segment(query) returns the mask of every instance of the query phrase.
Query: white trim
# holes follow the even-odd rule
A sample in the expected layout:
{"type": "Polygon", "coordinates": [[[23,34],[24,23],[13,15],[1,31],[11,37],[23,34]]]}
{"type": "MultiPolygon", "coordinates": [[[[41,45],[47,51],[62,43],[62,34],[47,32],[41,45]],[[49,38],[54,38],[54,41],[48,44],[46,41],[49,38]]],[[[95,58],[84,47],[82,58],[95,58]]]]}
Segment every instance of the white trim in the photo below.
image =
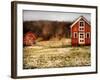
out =
{"type": "Polygon", "coordinates": [[[71,28],[81,19],[82,19],[88,23],[90,26],[90,23],[82,16],[80,17],[70,26],[71,28]]]}
{"type": "Polygon", "coordinates": [[[73,32],[73,34],[74,38],[78,38],[78,36],[77,32],[73,32]],[[75,37],[75,35],[76,35],[76,36],[75,37]]]}
{"type": "Polygon", "coordinates": [[[79,35],[79,44],[85,44],[85,32],[80,32],[79,35]],[[83,34],[83,39],[82,36],[80,34],[83,34]],[[81,42],[82,41],[84,42],[81,42]]]}
{"type": "Polygon", "coordinates": [[[79,23],[79,31],[84,31],[85,29],[85,21],[84,20],[80,20],[79,23]],[[80,26],[80,22],[83,22],[83,26],[80,26]],[[82,29],[84,30],[81,30],[82,29]]]}
{"type": "Polygon", "coordinates": [[[90,38],[90,32],[86,32],[85,37],[86,39],[87,37],[87,34],[89,34],[89,37],[88,38],[90,38]]]}
{"type": "Polygon", "coordinates": [[[79,21],[79,26],[82,27],[86,26],[85,25],[85,22],[82,20],[79,21]],[[83,22],[83,26],[80,26],[80,23],[83,22]]]}

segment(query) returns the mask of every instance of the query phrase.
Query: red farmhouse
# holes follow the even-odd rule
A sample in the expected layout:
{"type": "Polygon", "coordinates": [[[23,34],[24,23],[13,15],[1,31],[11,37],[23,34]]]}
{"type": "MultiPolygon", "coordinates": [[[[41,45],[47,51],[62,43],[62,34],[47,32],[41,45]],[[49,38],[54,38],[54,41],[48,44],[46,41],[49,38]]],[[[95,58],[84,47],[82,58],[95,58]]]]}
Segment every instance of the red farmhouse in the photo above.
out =
{"type": "Polygon", "coordinates": [[[80,17],[70,26],[71,28],[71,42],[73,46],[82,45],[90,45],[91,43],[91,26],[89,22],[82,16],[80,17]]]}
{"type": "Polygon", "coordinates": [[[24,36],[23,41],[24,45],[29,46],[33,45],[35,42],[36,38],[35,34],[34,34],[31,32],[27,32],[24,36]]]}

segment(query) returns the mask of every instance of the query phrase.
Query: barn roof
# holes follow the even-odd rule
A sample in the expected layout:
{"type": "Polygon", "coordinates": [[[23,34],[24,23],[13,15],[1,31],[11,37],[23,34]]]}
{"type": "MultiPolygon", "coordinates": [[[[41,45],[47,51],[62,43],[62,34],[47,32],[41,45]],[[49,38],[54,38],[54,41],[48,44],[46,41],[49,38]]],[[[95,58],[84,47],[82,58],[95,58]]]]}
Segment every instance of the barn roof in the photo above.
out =
{"type": "Polygon", "coordinates": [[[87,21],[87,19],[85,17],[81,16],[77,19],[76,19],[70,27],[74,27],[72,26],[74,25],[81,19],[82,19],[88,23],[90,25],[89,21],[87,21]]]}
{"type": "Polygon", "coordinates": [[[35,40],[36,38],[36,34],[30,31],[26,33],[25,36],[28,35],[32,35],[32,38],[33,36],[35,40]]]}

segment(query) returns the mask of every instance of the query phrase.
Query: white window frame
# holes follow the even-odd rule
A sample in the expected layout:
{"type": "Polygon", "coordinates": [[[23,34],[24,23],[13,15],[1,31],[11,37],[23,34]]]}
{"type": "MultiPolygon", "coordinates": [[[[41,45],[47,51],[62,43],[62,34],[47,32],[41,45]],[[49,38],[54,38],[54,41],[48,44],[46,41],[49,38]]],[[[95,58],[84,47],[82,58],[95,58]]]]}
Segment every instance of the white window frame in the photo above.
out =
{"type": "Polygon", "coordinates": [[[84,34],[82,33],[80,33],[80,38],[84,38],[84,34]],[[81,34],[82,34],[82,35],[81,36],[81,34]]]}
{"type": "Polygon", "coordinates": [[[85,26],[85,22],[82,20],[80,21],[79,22],[79,31],[84,31],[85,27],[84,26],[85,26]],[[83,26],[81,26],[80,25],[81,22],[83,22],[83,26]]]}
{"type": "Polygon", "coordinates": [[[77,38],[78,36],[77,32],[74,32],[74,38],[77,38]]]}
{"type": "Polygon", "coordinates": [[[85,36],[85,32],[79,32],[79,40],[79,44],[84,44],[85,43],[85,36]],[[83,34],[83,38],[81,36],[80,38],[80,34],[83,34]],[[84,40],[83,42],[82,40],[83,40],[84,40]]]}
{"type": "Polygon", "coordinates": [[[85,34],[86,38],[90,38],[90,32],[86,32],[86,36],[85,34]],[[89,34],[89,37],[87,37],[87,34],[89,34]]]}

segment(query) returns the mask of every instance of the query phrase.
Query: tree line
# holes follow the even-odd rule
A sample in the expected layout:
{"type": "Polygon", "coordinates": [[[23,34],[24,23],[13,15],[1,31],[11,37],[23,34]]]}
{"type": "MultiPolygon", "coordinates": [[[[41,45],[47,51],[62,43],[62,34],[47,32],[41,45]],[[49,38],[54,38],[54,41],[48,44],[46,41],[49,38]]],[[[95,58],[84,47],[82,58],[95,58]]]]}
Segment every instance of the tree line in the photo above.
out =
{"type": "Polygon", "coordinates": [[[30,31],[34,33],[34,35],[35,33],[37,38],[42,37],[44,41],[45,40],[48,40],[54,38],[61,40],[59,39],[64,38],[69,38],[70,36],[70,28],[71,22],[59,21],[50,21],[44,20],[46,21],[42,20],[38,20],[40,21],[24,21],[23,24],[23,32],[24,34],[30,31]]]}

